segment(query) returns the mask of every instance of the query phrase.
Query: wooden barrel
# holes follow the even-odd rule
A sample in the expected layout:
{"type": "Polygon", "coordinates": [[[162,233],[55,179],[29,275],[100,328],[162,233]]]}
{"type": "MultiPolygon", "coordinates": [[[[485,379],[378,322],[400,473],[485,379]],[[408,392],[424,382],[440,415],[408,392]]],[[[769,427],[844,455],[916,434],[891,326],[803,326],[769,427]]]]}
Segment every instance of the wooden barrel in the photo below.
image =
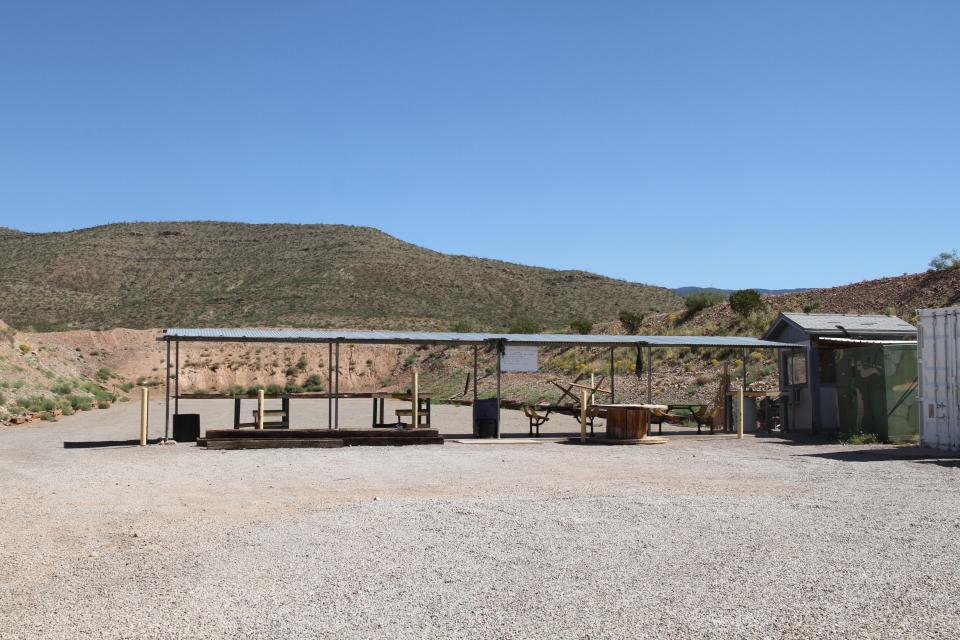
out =
{"type": "Polygon", "coordinates": [[[618,407],[607,409],[606,435],[607,439],[630,440],[644,439],[647,435],[649,424],[649,413],[647,409],[636,407],[618,407]]]}

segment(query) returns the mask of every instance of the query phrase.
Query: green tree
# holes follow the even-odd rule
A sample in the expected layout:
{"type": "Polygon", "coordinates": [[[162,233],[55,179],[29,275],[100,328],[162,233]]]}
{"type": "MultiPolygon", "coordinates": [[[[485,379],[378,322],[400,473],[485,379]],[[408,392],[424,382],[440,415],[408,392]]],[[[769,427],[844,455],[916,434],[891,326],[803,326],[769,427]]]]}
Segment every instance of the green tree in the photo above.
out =
{"type": "Polygon", "coordinates": [[[960,256],[955,249],[951,252],[942,252],[932,259],[929,263],[930,268],[935,271],[942,271],[955,268],[960,267],[960,256]]]}
{"type": "Polygon", "coordinates": [[[626,310],[621,310],[618,317],[625,330],[630,334],[636,334],[645,319],[645,315],[626,310]]]}
{"type": "Polygon", "coordinates": [[[760,309],[764,306],[764,301],[760,294],[754,289],[745,289],[736,291],[730,294],[729,300],[731,308],[735,313],[744,317],[748,316],[753,312],[760,309]]]}

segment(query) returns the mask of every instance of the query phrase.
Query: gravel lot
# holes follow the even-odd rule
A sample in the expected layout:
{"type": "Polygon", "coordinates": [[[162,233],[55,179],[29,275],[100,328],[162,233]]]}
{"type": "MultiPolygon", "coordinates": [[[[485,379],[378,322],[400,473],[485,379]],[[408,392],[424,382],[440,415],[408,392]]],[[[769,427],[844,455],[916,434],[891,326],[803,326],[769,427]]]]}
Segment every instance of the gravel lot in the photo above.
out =
{"type": "MultiPolygon", "coordinates": [[[[584,447],[561,444],[455,444],[425,447],[306,450],[208,451],[191,446],[65,448],[64,443],[135,438],[138,408],[133,403],[0,434],[0,638],[305,638],[960,638],[960,460],[914,459],[880,448],[797,445],[775,440],[674,437],[665,446],[584,447]]],[[[469,408],[439,407],[434,422],[446,431],[468,431],[469,408]]],[[[342,407],[346,419],[365,426],[369,405],[357,402],[342,407]]],[[[230,415],[229,402],[203,405],[205,425],[230,415]]],[[[299,413],[304,422],[325,411],[325,404],[299,413]]],[[[523,417],[511,414],[511,430],[525,432],[523,417]]],[[[154,409],[152,434],[160,433],[161,411],[154,409]]]]}

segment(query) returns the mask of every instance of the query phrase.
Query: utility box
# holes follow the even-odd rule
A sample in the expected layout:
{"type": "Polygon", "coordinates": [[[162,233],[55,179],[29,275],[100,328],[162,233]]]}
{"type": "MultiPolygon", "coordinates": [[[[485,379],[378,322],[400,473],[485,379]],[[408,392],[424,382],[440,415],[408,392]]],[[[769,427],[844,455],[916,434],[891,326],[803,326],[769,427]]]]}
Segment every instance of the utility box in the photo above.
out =
{"type": "Polygon", "coordinates": [[[921,441],[923,445],[951,451],[960,451],[960,307],[934,309],[923,309],[918,311],[919,327],[919,361],[920,375],[919,396],[921,420],[921,441]]]}
{"type": "Polygon", "coordinates": [[[474,428],[474,436],[480,438],[496,438],[498,434],[498,401],[495,397],[488,399],[478,399],[475,403],[473,408],[474,428]]]}
{"type": "Polygon", "coordinates": [[[177,442],[196,442],[200,435],[200,418],[199,414],[177,414],[173,416],[173,439],[177,442]]]}
{"type": "Polygon", "coordinates": [[[839,431],[846,434],[873,433],[884,441],[893,442],[908,441],[919,436],[919,416],[917,362],[917,346],[912,344],[877,344],[859,347],[835,349],[837,406],[839,431]]]}

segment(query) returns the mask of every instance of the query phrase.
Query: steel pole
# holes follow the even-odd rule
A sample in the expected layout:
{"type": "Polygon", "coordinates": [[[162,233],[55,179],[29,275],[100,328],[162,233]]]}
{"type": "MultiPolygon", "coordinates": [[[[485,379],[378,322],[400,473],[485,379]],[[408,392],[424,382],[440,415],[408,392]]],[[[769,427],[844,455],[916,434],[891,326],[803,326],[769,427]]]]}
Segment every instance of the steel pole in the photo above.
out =
{"type": "Polygon", "coordinates": [[[170,401],[170,357],[171,353],[170,345],[170,341],[166,340],[165,378],[165,421],[164,438],[166,441],[169,437],[170,401]]]}
{"type": "Polygon", "coordinates": [[[335,349],[335,360],[336,394],[334,402],[334,422],[335,428],[339,429],[339,394],[340,372],[340,343],[337,341],[335,349]]]}
{"type": "Polygon", "coordinates": [[[611,404],[616,404],[615,389],[615,378],[614,355],[614,349],[612,346],[610,349],[610,394],[611,398],[610,400],[611,404]]]}
{"type": "Polygon", "coordinates": [[[333,423],[332,393],[333,389],[333,382],[332,343],[328,343],[328,348],[327,371],[328,375],[327,382],[328,406],[328,429],[332,429],[333,423]]]}
{"type": "Polygon", "coordinates": [[[502,341],[497,343],[496,349],[497,347],[496,386],[497,414],[497,438],[501,438],[501,407],[501,374],[502,370],[501,366],[502,362],[502,341]]]}
{"type": "Polygon", "coordinates": [[[174,415],[179,415],[179,383],[180,361],[180,350],[179,348],[180,342],[178,339],[175,343],[175,384],[174,407],[174,415]]]}
{"type": "Polygon", "coordinates": [[[652,377],[652,346],[648,344],[647,347],[647,400],[648,404],[652,404],[653,400],[652,377]]]}

